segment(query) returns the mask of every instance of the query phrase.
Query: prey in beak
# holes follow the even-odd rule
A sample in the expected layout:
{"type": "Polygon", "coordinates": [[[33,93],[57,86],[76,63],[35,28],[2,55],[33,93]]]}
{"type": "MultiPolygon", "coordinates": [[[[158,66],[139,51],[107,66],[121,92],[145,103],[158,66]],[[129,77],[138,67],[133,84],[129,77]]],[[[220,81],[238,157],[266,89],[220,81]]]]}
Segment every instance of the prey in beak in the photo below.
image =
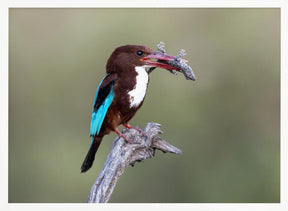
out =
{"type": "Polygon", "coordinates": [[[179,71],[179,69],[175,67],[171,66],[164,62],[168,61],[172,61],[176,59],[176,57],[168,55],[168,54],[161,53],[157,52],[153,52],[153,53],[147,56],[142,58],[141,60],[145,61],[147,65],[155,67],[157,67],[170,70],[175,70],[179,71]]]}
{"type": "Polygon", "coordinates": [[[161,68],[166,69],[175,74],[174,70],[181,72],[182,72],[187,80],[196,80],[196,78],[193,72],[191,67],[186,64],[187,60],[182,59],[178,56],[172,56],[164,53],[156,52],[156,51],[151,54],[147,56],[142,58],[141,60],[146,62],[147,66],[148,65],[153,67],[147,72],[150,73],[157,67],[161,68]]]}

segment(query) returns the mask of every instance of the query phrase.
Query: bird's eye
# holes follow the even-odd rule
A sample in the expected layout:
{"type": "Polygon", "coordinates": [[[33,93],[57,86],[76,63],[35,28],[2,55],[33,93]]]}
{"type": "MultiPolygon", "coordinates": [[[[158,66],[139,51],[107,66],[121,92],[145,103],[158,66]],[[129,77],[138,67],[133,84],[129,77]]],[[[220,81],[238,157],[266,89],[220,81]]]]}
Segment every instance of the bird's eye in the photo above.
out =
{"type": "Polygon", "coordinates": [[[144,53],[144,52],[140,50],[136,52],[138,56],[142,56],[144,53]]]}

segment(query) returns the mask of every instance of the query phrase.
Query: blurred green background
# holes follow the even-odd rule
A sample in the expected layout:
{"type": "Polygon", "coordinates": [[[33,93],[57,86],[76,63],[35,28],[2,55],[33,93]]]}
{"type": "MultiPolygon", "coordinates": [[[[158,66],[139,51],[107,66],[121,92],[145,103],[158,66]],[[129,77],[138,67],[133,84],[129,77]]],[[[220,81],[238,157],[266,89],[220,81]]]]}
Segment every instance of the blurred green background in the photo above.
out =
{"type": "Polygon", "coordinates": [[[163,125],[161,137],[181,149],[183,154],[177,155],[157,153],[155,158],[147,160],[127,169],[120,179],[112,195],[110,202],[264,202],[280,202],[280,9],[275,8],[255,9],[94,9],[37,9],[11,8],[9,12],[9,202],[85,202],[91,188],[106,159],[115,133],[105,137],[96,156],[93,168],[84,174],[80,174],[80,166],[86,154],[90,142],[89,131],[93,100],[98,85],[105,73],[105,64],[112,51],[118,46],[128,44],[144,44],[156,50],[156,45],[161,41],[165,41],[167,53],[176,55],[182,47],[188,52],[186,58],[197,76],[197,82],[187,81],[181,73],[176,77],[165,70],[157,69],[152,73],[144,105],[130,124],[144,128],[147,122],[157,122],[163,125]]]}

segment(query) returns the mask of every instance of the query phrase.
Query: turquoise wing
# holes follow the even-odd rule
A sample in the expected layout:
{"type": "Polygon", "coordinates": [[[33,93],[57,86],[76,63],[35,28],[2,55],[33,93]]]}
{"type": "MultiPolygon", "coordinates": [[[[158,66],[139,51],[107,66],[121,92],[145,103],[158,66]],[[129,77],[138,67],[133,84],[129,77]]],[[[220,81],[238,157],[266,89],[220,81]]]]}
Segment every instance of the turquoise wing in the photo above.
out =
{"type": "Polygon", "coordinates": [[[101,129],[104,120],[108,110],[114,98],[114,88],[116,80],[116,77],[113,77],[113,75],[107,74],[100,83],[97,89],[95,96],[94,103],[94,107],[91,119],[90,130],[90,136],[94,136],[98,135],[101,129]]]}

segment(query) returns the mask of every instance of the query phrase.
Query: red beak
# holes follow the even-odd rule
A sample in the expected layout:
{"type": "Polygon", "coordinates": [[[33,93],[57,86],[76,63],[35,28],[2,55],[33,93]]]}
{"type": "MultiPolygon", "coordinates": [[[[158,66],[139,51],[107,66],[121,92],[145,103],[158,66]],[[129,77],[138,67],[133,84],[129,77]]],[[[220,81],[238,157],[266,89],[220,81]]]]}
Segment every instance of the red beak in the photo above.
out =
{"type": "MultiPolygon", "coordinates": [[[[141,59],[142,60],[146,61],[147,65],[155,67],[157,67],[165,69],[174,70],[178,70],[179,72],[179,69],[175,67],[173,67],[165,63],[161,63],[161,59],[163,61],[171,61],[175,59],[175,58],[176,57],[165,54],[157,52],[153,52],[153,53],[141,59]],[[154,59],[158,61],[151,60],[154,59]]],[[[187,62],[187,60],[181,59],[185,62],[187,62]]]]}

